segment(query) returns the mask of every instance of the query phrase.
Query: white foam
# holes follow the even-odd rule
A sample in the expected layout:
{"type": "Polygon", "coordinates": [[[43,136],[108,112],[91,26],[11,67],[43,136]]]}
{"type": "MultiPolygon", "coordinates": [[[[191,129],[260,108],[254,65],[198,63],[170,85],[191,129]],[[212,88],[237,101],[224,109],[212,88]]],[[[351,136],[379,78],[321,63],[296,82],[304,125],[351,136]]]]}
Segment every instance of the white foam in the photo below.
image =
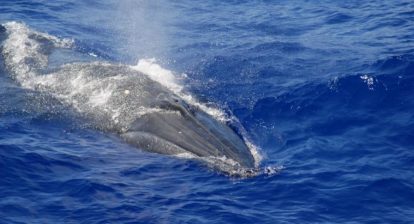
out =
{"type": "Polygon", "coordinates": [[[263,158],[262,154],[260,152],[259,148],[255,145],[248,139],[245,137],[243,137],[244,142],[245,142],[249,149],[253,157],[255,162],[255,166],[258,167],[263,158]]]}
{"type": "Polygon", "coordinates": [[[7,31],[8,37],[4,42],[2,51],[5,56],[6,64],[15,66],[9,67],[13,72],[15,78],[21,82],[23,86],[27,85],[26,81],[30,77],[35,76],[34,69],[38,69],[46,67],[48,62],[48,56],[42,53],[39,42],[29,37],[29,35],[33,35],[49,41],[56,47],[67,48],[72,46],[74,40],[68,39],[60,39],[48,34],[30,30],[25,24],[13,21],[3,24],[7,31]],[[32,60],[30,65],[26,63],[27,60],[32,60]]]}
{"type": "MultiPolygon", "coordinates": [[[[183,99],[188,103],[194,105],[198,107],[204,111],[222,122],[229,121],[230,119],[222,110],[208,106],[199,102],[191,95],[183,92],[183,86],[173,72],[160,66],[160,65],[156,63],[156,59],[151,58],[149,59],[140,59],[135,66],[130,66],[131,68],[144,74],[151,78],[153,80],[159,83],[168,88],[183,99]]],[[[184,79],[186,76],[184,73],[182,76],[184,79]]]]}
{"type": "Polygon", "coordinates": [[[152,58],[150,59],[143,59],[139,60],[137,64],[134,66],[129,66],[133,69],[140,72],[145,74],[155,81],[156,81],[167,87],[175,93],[180,93],[183,89],[182,85],[180,85],[178,81],[174,75],[172,71],[162,68],[160,65],[156,64],[156,59],[152,58]]]}
{"type": "Polygon", "coordinates": [[[91,56],[96,58],[97,56],[98,58],[97,54],[96,54],[92,52],[87,53],[91,56]]]}
{"type": "Polygon", "coordinates": [[[184,152],[186,153],[181,153],[174,155],[177,157],[185,159],[194,159],[198,158],[197,156],[192,153],[188,152],[184,152]]]}
{"type": "Polygon", "coordinates": [[[89,104],[93,106],[94,107],[102,106],[106,105],[112,95],[114,88],[113,86],[109,85],[104,88],[101,88],[94,90],[91,91],[91,94],[89,98],[89,104]]]}
{"type": "Polygon", "coordinates": [[[360,77],[367,85],[369,90],[374,90],[375,80],[376,82],[375,77],[367,75],[361,75],[360,77]]]}

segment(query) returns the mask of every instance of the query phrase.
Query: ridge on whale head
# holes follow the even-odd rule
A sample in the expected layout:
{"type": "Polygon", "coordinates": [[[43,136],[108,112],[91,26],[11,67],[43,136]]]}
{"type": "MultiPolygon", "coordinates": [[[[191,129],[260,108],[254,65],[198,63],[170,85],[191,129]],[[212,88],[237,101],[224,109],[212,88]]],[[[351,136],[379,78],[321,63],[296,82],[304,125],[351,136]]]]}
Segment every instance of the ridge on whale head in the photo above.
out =
{"type": "Polygon", "coordinates": [[[33,31],[23,24],[12,22],[4,26],[0,25],[0,38],[6,38],[3,45],[0,49],[6,66],[13,78],[24,87],[50,94],[63,102],[71,105],[78,110],[96,121],[96,127],[102,130],[115,133],[128,143],[146,151],[170,155],[185,156],[206,162],[210,166],[230,175],[243,176],[250,176],[256,173],[256,161],[251,151],[242,138],[231,128],[205,112],[200,107],[186,101],[170,89],[146,75],[126,65],[103,62],[77,63],[69,63],[53,69],[44,69],[48,64],[48,58],[54,48],[68,47],[70,43],[47,34],[33,31]],[[27,43],[22,47],[6,35],[21,38],[20,43],[27,43]]]}

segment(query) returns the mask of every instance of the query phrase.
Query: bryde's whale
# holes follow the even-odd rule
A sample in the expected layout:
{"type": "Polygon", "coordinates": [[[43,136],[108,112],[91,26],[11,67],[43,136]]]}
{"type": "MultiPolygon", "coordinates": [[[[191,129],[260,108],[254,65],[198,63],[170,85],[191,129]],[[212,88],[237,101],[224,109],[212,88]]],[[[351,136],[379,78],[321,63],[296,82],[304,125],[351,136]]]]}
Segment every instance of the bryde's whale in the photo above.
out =
{"type": "Polygon", "coordinates": [[[252,175],[257,167],[257,162],[251,150],[239,134],[224,122],[218,120],[199,106],[183,98],[183,96],[145,74],[130,66],[105,62],[69,63],[50,68],[48,61],[50,54],[62,48],[71,48],[74,43],[70,40],[57,38],[47,34],[31,30],[24,23],[10,22],[0,26],[0,34],[3,38],[1,50],[5,65],[12,77],[24,88],[35,90],[43,94],[48,94],[66,104],[70,105],[78,111],[93,121],[95,127],[102,130],[115,133],[128,143],[144,150],[162,154],[184,156],[204,161],[209,165],[231,175],[252,175]]]}

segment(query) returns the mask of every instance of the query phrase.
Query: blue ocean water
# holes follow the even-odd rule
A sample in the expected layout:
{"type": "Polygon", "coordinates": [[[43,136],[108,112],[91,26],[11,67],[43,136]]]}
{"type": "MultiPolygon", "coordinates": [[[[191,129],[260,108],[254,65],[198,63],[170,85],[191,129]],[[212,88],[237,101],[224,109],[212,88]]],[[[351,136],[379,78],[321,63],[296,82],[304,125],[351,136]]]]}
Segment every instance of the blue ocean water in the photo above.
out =
{"type": "Polygon", "coordinates": [[[4,64],[0,62],[0,223],[414,223],[414,96],[414,5],[412,1],[276,1],[190,1],[186,0],[124,1],[81,1],[1,0],[0,5],[0,23],[15,21],[24,23],[31,29],[75,41],[75,53],[56,57],[51,63],[59,64],[77,61],[99,60],[135,65],[139,59],[155,58],[156,63],[178,75],[183,74],[184,88],[201,101],[215,105],[239,120],[262,155],[261,167],[284,167],[278,174],[241,179],[226,176],[194,161],[145,152],[128,145],[115,136],[82,125],[82,119],[72,114],[71,109],[57,101],[46,103],[38,92],[24,88],[11,77],[4,64]]]}

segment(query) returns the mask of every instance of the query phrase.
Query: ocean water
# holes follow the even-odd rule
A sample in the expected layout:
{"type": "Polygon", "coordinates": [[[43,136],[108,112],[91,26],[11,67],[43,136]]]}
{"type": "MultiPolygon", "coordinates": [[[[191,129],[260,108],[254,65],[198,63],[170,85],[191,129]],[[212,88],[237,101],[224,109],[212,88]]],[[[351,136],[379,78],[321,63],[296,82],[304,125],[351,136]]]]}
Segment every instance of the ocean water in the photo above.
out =
{"type": "MultiPolygon", "coordinates": [[[[414,3],[410,1],[274,1],[194,1],[132,0],[84,1],[0,0],[0,23],[16,29],[14,39],[0,34],[2,50],[0,69],[0,223],[414,223],[414,22],[414,3]],[[145,152],[125,143],[116,136],[96,128],[85,120],[90,111],[80,114],[76,103],[67,103],[61,96],[49,95],[37,89],[39,83],[30,78],[31,71],[16,63],[14,73],[7,68],[9,51],[30,54],[34,62],[43,63],[42,49],[19,42],[38,32],[61,41],[63,49],[53,52],[49,59],[50,67],[76,62],[104,61],[114,64],[125,64],[147,73],[169,88],[182,91],[209,110],[218,119],[225,116],[237,119],[262,158],[259,167],[264,170],[268,167],[279,171],[248,178],[230,177],[193,160],[145,152]]],[[[106,107],[104,90],[94,98],[93,104],[106,107]]]]}

